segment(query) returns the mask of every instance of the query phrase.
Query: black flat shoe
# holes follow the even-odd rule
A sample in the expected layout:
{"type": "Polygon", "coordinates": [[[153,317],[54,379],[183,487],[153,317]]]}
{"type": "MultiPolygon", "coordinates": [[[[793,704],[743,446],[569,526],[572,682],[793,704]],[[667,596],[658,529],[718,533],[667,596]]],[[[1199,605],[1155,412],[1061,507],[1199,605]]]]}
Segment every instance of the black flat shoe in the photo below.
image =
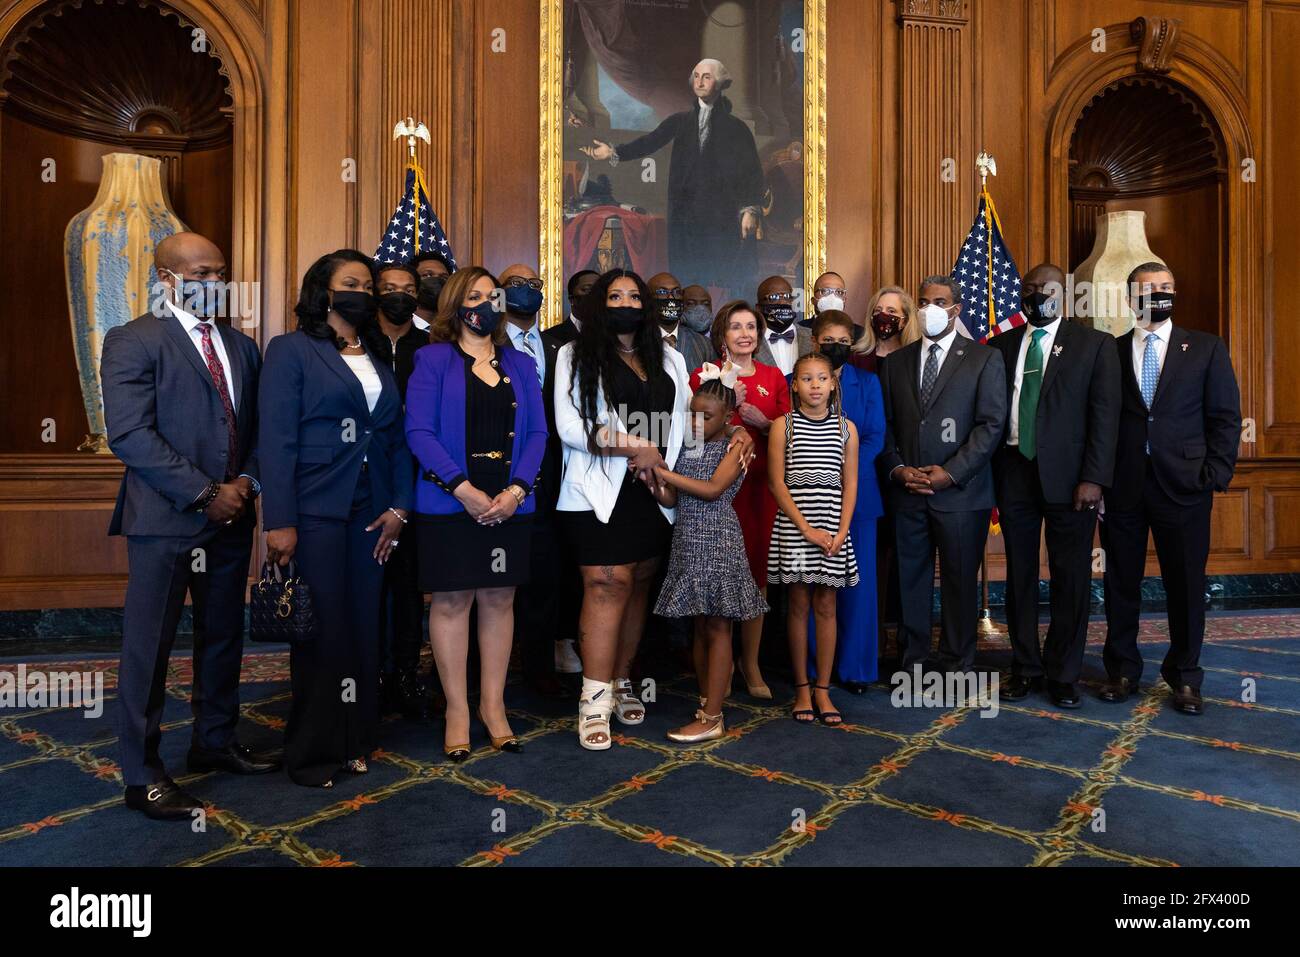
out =
{"type": "MultiPolygon", "coordinates": [[[[816,704],[814,700],[815,719],[826,726],[832,727],[841,725],[843,721],[842,715],[838,711],[832,710],[821,711],[816,709],[816,704]]],[[[811,686],[816,690],[822,690],[826,691],[829,698],[829,685],[825,686],[815,685],[811,686]]]]}
{"type": "Polygon", "coordinates": [[[1072,684],[1049,682],[1048,687],[1050,700],[1056,707],[1066,709],[1076,709],[1081,707],[1081,699],[1076,687],[1072,684]]]}
{"type": "Polygon", "coordinates": [[[1173,695],[1172,704],[1175,710],[1188,715],[1201,715],[1203,711],[1203,699],[1198,689],[1184,685],[1173,695]]]}
{"type": "Polygon", "coordinates": [[[124,801],[127,808],[141,812],[153,820],[193,820],[193,811],[204,807],[199,801],[179,787],[168,777],[147,786],[127,786],[125,791],[124,801]]]}
{"type": "Polygon", "coordinates": [[[235,774],[250,775],[270,773],[279,769],[282,763],[282,759],[279,754],[261,754],[252,751],[236,742],[221,750],[212,750],[192,746],[187,755],[187,769],[192,772],[224,771],[235,774]]]}
{"type": "MultiPolygon", "coordinates": [[[[797,709],[792,711],[792,718],[796,723],[807,724],[812,724],[816,720],[817,714],[815,710],[811,709],[797,709]]],[[[809,687],[809,682],[794,685],[794,688],[809,687]]]]}
{"type": "Polygon", "coordinates": [[[1123,703],[1136,688],[1134,683],[1130,679],[1121,677],[1121,678],[1107,681],[1097,693],[1097,697],[1103,701],[1111,703],[1123,703]]]}
{"type": "Polygon", "coordinates": [[[1005,679],[999,690],[999,697],[1004,700],[1013,701],[1019,701],[1028,697],[1030,693],[1042,690],[1042,677],[1027,677],[1013,674],[1005,679]]]}
{"type": "Polygon", "coordinates": [[[841,687],[846,691],[855,695],[862,695],[868,690],[868,684],[864,682],[850,681],[845,682],[841,682],[841,687]]]}

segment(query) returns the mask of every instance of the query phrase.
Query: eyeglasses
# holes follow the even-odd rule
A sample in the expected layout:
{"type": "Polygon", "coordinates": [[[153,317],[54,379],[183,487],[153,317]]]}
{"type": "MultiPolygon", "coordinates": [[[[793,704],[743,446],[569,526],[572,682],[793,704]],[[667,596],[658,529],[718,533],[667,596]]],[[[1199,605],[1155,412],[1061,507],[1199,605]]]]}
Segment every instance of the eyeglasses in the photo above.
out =
{"type": "Polygon", "coordinates": [[[526,286],[536,291],[544,291],[544,282],[540,279],[528,279],[517,277],[511,277],[505,281],[504,286],[507,288],[520,288],[526,286]]]}
{"type": "Polygon", "coordinates": [[[660,287],[652,290],[653,295],[661,297],[673,297],[682,295],[682,287],[676,287],[668,288],[664,287],[660,287]]]}
{"type": "Polygon", "coordinates": [[[789,302],[793,300],[793,293],[770,293],[761,298],[761,303],[789,302]]]}
{"type": "Polygon", "coordinates": [[[814,289],[815,295],[819,298],[827,295],[834,294],[838,295],[842,298],[847,298],[848,289],[837,287],[824,287],[814,289]]]}

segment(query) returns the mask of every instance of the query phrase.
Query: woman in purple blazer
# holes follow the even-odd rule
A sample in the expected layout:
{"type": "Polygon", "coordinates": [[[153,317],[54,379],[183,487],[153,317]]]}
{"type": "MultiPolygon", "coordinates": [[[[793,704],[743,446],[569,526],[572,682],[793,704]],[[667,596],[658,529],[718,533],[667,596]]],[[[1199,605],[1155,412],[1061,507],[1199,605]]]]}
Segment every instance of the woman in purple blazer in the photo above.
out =
{"type": "Polygon", "coordinates": [[[545,410],[533,359],[507,345],[504,298],[496,278],[479,266],[454,272],[443,287],[430,331],[431,344],[417,350],[406,398],[406,432],[410,448],[419,463],[415,508],[418,531],[420,589],[432,592],[430,640],[447,705],[444,750],[452,761],[462,761],[470,754],[466,667],[470,608],[477,601],[481,683],[479,715],[496,750],[519,751],[522,747],[509,728],[503,697],[513,634],[514,588],[529,580],[533,488],[548,440],[545,410]]]}

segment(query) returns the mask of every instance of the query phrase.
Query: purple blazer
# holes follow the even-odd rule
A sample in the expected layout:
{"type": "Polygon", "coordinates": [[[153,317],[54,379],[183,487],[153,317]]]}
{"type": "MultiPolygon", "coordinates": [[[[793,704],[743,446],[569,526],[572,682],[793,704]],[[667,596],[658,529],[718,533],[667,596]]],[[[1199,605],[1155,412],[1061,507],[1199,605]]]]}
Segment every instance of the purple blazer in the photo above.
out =
{"type": "MultiPolygon", "coordinates": [[[[405,426],[408,444],[419,465],[416,487],[415,509],[418,513],[445,515],[465,511],[463,506],[450,491],[467,477],[466,435],[468,420],[465,361],[452,343],[433,343],[415,351],[414,370],[407,385],[405,426]]],[[[531,490],[516,514],[527,514],[535,511],[535,496],[531,494],[544,455],[548,434],[544,405],[534,360],[522,352],[505,345],[496,350],[502,374],[508,378],[515,397],[511,479],[531,490]]]]}

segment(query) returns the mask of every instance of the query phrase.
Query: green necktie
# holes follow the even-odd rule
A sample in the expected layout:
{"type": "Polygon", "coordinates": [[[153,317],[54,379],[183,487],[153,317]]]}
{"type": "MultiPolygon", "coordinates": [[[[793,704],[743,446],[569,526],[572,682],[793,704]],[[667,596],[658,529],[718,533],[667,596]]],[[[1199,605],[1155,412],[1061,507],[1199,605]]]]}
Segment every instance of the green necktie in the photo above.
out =
{"type": "Polygon", "coordinates": [[[1043,357],[1040,340],[1048,334],[1045,329],[1035,329],[1032,334],[1025,358],[1020,391],[1018,412],[1019,450],[1026,459],[1033,460],[1036,456],[1036,417],[1042,382],[1043,357]]]}

